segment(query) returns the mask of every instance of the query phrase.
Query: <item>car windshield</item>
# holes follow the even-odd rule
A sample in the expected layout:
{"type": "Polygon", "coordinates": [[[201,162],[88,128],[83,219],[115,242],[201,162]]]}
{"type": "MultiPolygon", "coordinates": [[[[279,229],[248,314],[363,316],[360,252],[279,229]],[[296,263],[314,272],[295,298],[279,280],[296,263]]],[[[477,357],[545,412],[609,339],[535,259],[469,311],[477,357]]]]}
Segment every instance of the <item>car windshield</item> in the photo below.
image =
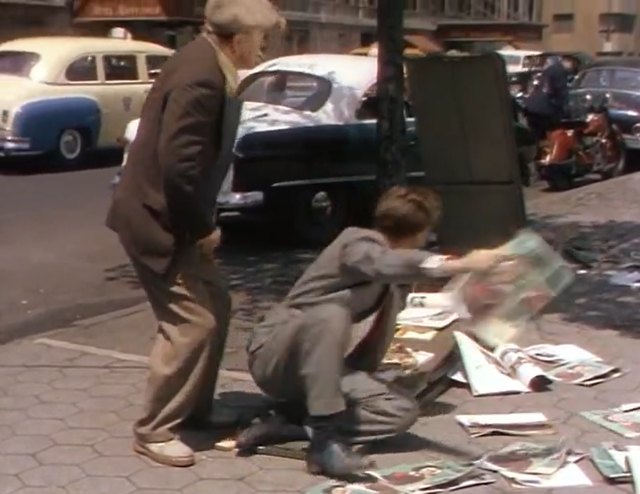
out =
{"type": "Polygon", "coordinates": [[[36,53],[20,51],[0,51],[0,74],[16,76],[25,78],[29,78],[33,68],[39,61],[41,56],[36,53]]]}
{"type": "Polygon", "coordinates": [[[636,91],[640,90],[640,70],[629,68],[616,68],[612,67],[610,68],[594,69],[583,72],[578,79],[577,87],[584,89],[610,89],[628,91],[636,91]]]}
{"type": "Polygon", "coordinates": [[[520,55],[512,54],[500,53],[500,54],[503,58],[504,59],[506,64],[510,66],[518,66],[520,65],[522,61],[522,57],[520,55]]]}
{"type": "Polygon", "coordinates": [[[324,78],[300,72],[286,71],[270,71],[250,75],[243,80],[239,89],[240,98],[247,102],[264,103],[287,107],[299,111],[315,112],[321,109],[326,103],[331,93],[332,87],[331,82],[324,78]]]}

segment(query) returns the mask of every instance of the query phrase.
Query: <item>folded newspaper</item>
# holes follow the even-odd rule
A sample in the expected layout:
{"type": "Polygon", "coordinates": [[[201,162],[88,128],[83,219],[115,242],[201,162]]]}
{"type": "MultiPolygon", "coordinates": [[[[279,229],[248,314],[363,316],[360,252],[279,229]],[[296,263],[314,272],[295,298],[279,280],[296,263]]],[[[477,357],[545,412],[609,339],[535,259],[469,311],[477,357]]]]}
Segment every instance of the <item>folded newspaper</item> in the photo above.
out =
{"type": "Polygon", "coordinates": [[[495,434],[500,434],[516,436],[531,436],[552,435],[556,433],[554,426],[544,414],[540,413],[513,413],[507,414],[467,415],[459,415],[455,417],[457,422],[473,437],[480,437],[495,434]]]}
{"type": "Polygon", "coordinates": [[[546,388],[551,382],[543,370],[539,367],[525,354],[523,350],[515,345],[501,345],[492,353],[488,351],[475,342],[468,336],[459,332],[453,332],[461,356],[464,378],[452,376],[454,380],[462,380],[467,382],[474,396],[482,396],[515,393],[524,393],[532,391],[540,391],[546,388]]]}
{"type": "Polygon", "coordinates": [[[307,494],[432,494],[452,491],[474,486],[492,483],[496,480],[493,476],[479,470],[473,464],[442,460],[434,461],[411,465],[402,465],[384,470],[367,472],[368,480],[349,484],[334,482],[329,482],[316,487],[308,491],[307,494]]]}
{"type": "Polygon", "coordinates": [[[605,479],[612,482],[628,482],[632,478],[628,463],[628,449],[618,446],[613,443],[604,443],[590,449],[590,457],[595,466],[605,479]]]}
{"type": "Polygon", "coordinates": [[[618,408],[603,410],[598,410],[581,412],[580,415],[589,420],[626,438],[635,438],[640,437],[640,403],[623,404],[618,408]]]}
{"type": "Polygon", "coordinates": [[[479,462],[480,467],[500,474],[514,486],[546,488],[591,485],[591,482],[581,469],[575,464],[586,456],[581,453],[573,451],[565,445],[563,441],[553,443],[540,443],[520,442],[512,444],[498,451],[486,454],[479,462]]]}
{"type": "Polygon", "coordinates": [[[522,230],[514,239],[499,248],[511,259],[491,270],[457,277],[447,285],[446,290],[452,293],[457,306],[462,306],[472,320],[475,334],[485,345],[493,348],[513,341],[528,322],[541,312],[544,307],[573,281],[574,275],[572,268],[537,234],[528,230],[522,230]]]}

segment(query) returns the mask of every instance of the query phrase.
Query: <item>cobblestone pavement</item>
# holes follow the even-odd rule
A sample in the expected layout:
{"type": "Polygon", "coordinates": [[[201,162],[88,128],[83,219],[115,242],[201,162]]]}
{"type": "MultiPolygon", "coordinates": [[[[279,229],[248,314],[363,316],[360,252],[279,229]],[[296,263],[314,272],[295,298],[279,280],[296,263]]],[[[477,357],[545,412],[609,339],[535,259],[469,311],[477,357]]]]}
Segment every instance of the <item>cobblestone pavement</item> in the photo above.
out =
{"type": "MultiPolygon", "coordinates": [[[[93,349],[53,347],[34,340],[26,340],[0,347],[0,494],[51,494],[208,493],[241,494],[255,492],[302,492],[323,480],[306,474],[299,461],[265,457],[237,458],[232,454],[211,450],[213,439],[199,441],[199,463],[192,469],[174,469],[156,466],[131,452],[131,423],[138,415],[145,382],[145,367],[142,358],[118,354],[96,355],[93,349]]],[[[428,409],[409,435],[370,447],[369,451],[381,467],[439,457],[472,458],[484,451],[508,443],[508,438],[469,439],[454,422],[452,414],[524,411],[543,411],[558,423],[560,432],[575,447],[583,450],[604,440],[626,441],[577,416],[579,411],[638,401],[640,383],[637,378],[640,367],[637,360],[640,342],[618,331],[567,324],[555,316],[549,316],[520,342],[575,342],[629,371],[624,377],[590,388],[557,385],[551,392],[505,397],[473,398],[465,388],[453,388],[428,409]]],[[[226,372],[222,377],[218,391],[222,402],[249,403],[257,399],[256,389],[243,375],[226,372]]],[[[584,494],[631,492],[630,486],[606,486],[586,459],[580,463],[595,483],[594,487],[580,489],[584,494]]],[[[482,486],[468,492],[511,492],[500,480],[494,486],[482,486]]],[[[556,492],[574,492],[570,488],[556,492]]]]}
{"type": "MultiPolygon", "coordinates": [[[[198,438],[199,463],[191,469],[172,469],[155,465],[131,452],[131,423],[139,414],[145,382],[145,357],[152,334],[153,320],[146,305],[85,321],[48,335],[49,345],[40,340],[25,340],[0,346],[0,494],[173,494],[239,494],[259,492],[302,492],[324,480],[307,475],[300,461],[266,457],[238,458],[232,454],[214,451],[212,438],[198,438]]],[[[410,434],[373,446],[368,451],[381,467],[445,457],[468,459],[515,440],[497,437],[471,439],[454,423],[454,414],[541,411],[558,423],[559,432],[573,447],[584,451],[604,440],[624,445],[632,443],[579,417],[578,412],[640,401],[640,361],[638,291],[609,285],[605,272],[595,269],[581,275],[575,285],[519,343],[576,343],[628,371],[623,377],[591,388],[557,385],[549,392],[503,397],[473,398],[466,388],[453,388],[427,409],[410,434]]],[[[529,207],[542,230],[549,229],[553,235],[569,237],[578,231],[613,242],[636,232],[639,225],[633,211],[639,197],[638,193],[614,194],[621,183],[640,180],[640,173],[585,190],[540,199],[529,207]],[[613,194],[618,202],[611,207],[592,208],[613,194]]],[[[224,366],[235,371],[245,369],[243,348],[246,331],[265,309],[283,293],[314,253],[299,251],[285,263],[278,253],[255,255],[253,268],[243,252],[229,253],[227,268],[234,291],[236,309],[224,366]]],[[[230,412],[229,404],[246,407],[260,399],[255,388],[244,373],[224,372],[218,389],[220,413],[230,412]]],[[[550,492],[590,494],[632,492],[631,485],[606,485],[587,459],[579,463],[594,483],[594,487],[558,489],[550,492]]],[[[495,484],[462,491],[487,494],[513,492],[501,480],[495,484]]]]}

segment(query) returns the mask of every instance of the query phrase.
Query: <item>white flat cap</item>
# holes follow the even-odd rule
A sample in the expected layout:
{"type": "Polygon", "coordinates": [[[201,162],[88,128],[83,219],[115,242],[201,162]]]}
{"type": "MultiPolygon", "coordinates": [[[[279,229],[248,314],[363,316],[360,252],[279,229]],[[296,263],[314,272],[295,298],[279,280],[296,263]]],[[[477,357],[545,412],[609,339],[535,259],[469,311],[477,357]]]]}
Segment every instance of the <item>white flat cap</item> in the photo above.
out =
{"type": "Polygon", "coordinates": [[[205,7],[205,22],[208,29],[219,35],[228,36],[254,29],[269,31],[273,29],[284,27],[285,21],[271,1],[267,0],[208,0],[205,7]]]}

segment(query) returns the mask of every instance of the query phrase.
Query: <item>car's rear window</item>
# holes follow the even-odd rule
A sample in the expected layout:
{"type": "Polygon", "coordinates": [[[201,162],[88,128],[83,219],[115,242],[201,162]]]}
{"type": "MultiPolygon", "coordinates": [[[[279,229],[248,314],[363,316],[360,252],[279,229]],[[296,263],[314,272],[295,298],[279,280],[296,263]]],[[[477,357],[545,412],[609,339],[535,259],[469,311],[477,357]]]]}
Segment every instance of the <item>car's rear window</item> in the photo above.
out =
{"type": "Polygon", "coordinates": [[[40,55],[34,52],[18,51],[2,50],[0,53],[0,74],[5,75],[11,75],[25,78],[29,78],[33,68],[40,60],[40,55]]]}
{"type": "Polygon", "coordinates": [[[242,81],[239,89],[240,99],[249,102],[264,103],[282,106],[301,111],[315,112],[321,109],[327,101],[332,91],[332,86],[330,81],[324,78],[300,72],[286,71],[270,71],[250,75],[242,81]]]}

